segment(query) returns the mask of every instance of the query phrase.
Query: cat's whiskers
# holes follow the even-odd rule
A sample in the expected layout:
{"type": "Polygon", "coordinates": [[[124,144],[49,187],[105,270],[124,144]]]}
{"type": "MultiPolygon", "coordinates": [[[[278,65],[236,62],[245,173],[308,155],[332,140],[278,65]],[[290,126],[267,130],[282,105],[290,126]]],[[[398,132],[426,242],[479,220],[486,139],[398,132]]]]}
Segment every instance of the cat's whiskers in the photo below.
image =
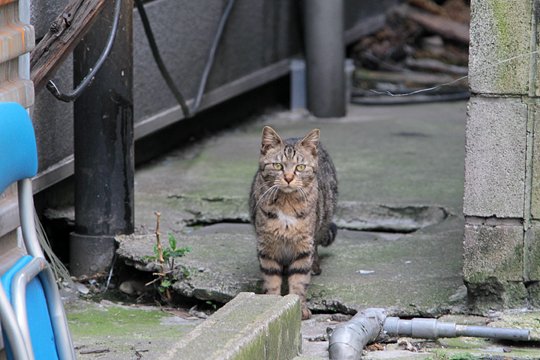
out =
{"type": "Polygon", "coordinates": [[[255,208],[257,208],[263,199],[270,193],[278,188],[278,185],[273,185],[264,192],[260,197],[255,206],[255,208]]]}
{"type": "Polygon", "coordinates": [[[275,204],[277,196],[279,192],[279,186],[276,185],[274,192],[273,190],[272,200],[275,204]]]}
{"type": "Polygon", "coordinates": [[[308,198],[306,193],[304,189],[301,187],[296,188],[298,189],[302,197],[303,201],[307,201],[308,198]]]}

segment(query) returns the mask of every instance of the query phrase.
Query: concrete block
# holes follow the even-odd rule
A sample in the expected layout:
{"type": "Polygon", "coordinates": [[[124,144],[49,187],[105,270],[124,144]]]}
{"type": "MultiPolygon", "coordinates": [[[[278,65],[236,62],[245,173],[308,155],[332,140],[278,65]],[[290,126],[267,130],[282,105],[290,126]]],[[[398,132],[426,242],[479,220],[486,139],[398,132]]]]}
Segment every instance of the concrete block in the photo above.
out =
{"type": "Polygon", "coordinates": [[[495,310],[501,310],[511,308],[522,308],[528,305],[528,292],[524,283],[519,281],[502,281],[495,278],[489,278],[485,283],[466,283],[469,297],[469,305],[472,312],[477,313],[486,313],[495,310]]]}
{"type": "Polygon", "coordinates": [[[527,105],[516,98],[492,98],[474,97],[470,100],[466,132],[465,179],[464,200],[464,215],[469,216],[513,218],[522,218],[524,214],[524,192],[527,128],[527,105]]]}
{"type": "Polygon", "coordinates": [[[540,105],[533,105],[532,109],[534,117],[533,140],[532,171],[531,201],[531,215],[533,219],[540,220],[540,105]]]}
{"type": "Polygon", "coordinates": [[[535,282],[531,284],[530,284],[527,289],[529,297],[529,302],[533,307],[540,308],[540,282],[535,282]]]}
{"type": "Polygon", "coordinates": [[[295,295],[288,295],[284,297],[271,295],[256,295],[252,293],[241,293],[175,344],[165,350],[162,359],[180,359],[192,360],[201,359],[266,359],[270,360],[291,359],[297,356],[301,349],[301,315],[299,298],[295,295]]]}
{"type": "Polygon", "coordinates": [[[483,225],[472,225],[466,224],[464,236],[464,263],[463,270],[464,278],[467,283],[480,284],[494,280],[498,282],[505,281],[510,281],[523,282],[523,247],[524,241],[523,228],[520,224],[512,225],[493,226],[483,225]]]}
{"type": "Polygon", "coordinates": [[[525,280],[530,281],[540,281],[540,224],[535,223],[527,232],[525,239],[524,264],[525,280]]]}
{"type": "Polygon", "coordinates": [[[530,80],[531,45],[532,33],[531,29],[532,1],[528,0],[513,0],[510,7],[508,0],[472,0],[471,5],[471,15],[470,40],[469,75],[470,86],[473,93],[492,94],[520,94],[525,95],[529,92],[530,80]]]}

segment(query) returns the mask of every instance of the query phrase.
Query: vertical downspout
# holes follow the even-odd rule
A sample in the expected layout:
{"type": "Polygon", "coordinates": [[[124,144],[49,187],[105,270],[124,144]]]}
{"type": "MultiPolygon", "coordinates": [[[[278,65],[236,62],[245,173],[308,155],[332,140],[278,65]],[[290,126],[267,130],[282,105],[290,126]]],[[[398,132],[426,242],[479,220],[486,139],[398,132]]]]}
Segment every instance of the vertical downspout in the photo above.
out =
{"type": "MultiPolygon", "coordinates": [[[[114,44],[108,58],[92,83],[78,99],[74,107],[75,201],[75,232],[70,235],[70,265],[72,274],[76,276],[93,274],[108,270],[112,262],[115,250],[114,236],[120,234],[131,234],[134,229],[134,158],[133,109],[133,43],[132,24],[133,0],[123,0],[120,15],[120,21],[114,44]]],[[[75,82],[79,82],[100,55],[111,28],[114,1],[110,1],[83,40],[77,47],[74,54],[74,68],[75,82]]]]}
{"type": "Polygon", "coordinates": [[[346,115],[345,86],[346,88],[344,69],[345,53],[344,30],[344,0],[304,0],[303,5],[305,51],[307,71],[307,101],[308,109],[315,117],[342,117],[346,115]]]}

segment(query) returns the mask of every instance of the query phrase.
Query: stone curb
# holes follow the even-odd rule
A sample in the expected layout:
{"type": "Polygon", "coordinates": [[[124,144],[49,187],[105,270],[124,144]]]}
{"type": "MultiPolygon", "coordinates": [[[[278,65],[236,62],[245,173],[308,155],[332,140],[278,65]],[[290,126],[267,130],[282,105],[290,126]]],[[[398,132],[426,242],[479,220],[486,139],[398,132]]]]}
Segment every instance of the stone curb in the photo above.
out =
{"type": "Polygon", "coordinates": [[[162,359],[177,359],[181,358],[186,360],[207,359],[259,359],[278,360],[292,359],[300,353],[301,347],[301,315],[299,298],[295,295],[280,296],[266,295],[260,295],[244,292],[237,296],[189,333],[164,353],[162,359]]]}

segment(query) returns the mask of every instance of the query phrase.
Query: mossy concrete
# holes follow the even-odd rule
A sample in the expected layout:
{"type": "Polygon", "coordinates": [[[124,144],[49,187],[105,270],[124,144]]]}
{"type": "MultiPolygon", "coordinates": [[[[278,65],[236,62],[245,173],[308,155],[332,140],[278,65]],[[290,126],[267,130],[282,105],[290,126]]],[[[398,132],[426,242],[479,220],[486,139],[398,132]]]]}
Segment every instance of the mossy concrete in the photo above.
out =
{"type": "Polygon", "coordinates": [[[504,281],[522,281],[523,277],[523,263],[522,259],[523,249],[523,226],[517,224],[506,226],[470,225],[465,226],[464,248],[465,252],[465,256],[464,277],[467,282],[473,284],[486,282],[490,278],[495,278],[504,281]]]}
{"type": "MultiPolygon", "coordinates": [[[[374,306],[392,308],[391,313],[412,315],[427,314],[439,314],[465,302],[462,297],[454,298],[462,283],[460,271],[461,263],[459,255],[440,257],[441,247],[449,254],[459,254],[461,250],[462,220],[452,215],[441,224],[409,235],[401,236],[342,230],[336,243],[330,247],[320,249],[322,275],[313,277],[308,294],[309,307],[314,310],[323,311],[353,313],[362,308],[374,306]],[[422,248],[422,257],[418,256],[418,250],[422,248]],[[448,242],[448,238],[455,238],[454,242],[448,242]]],[[[176,261],[190,269],[190,277],[173,283],[173,290],[184,296],[225,303],[242,291],[261,292],[261,280],[255,246],[256,241],[250,225],[215,225],[186,235],[179,233],[175,235],[180,245],[191,247],[191,252],[176,261]]],[[[154,235],[118,237],[119,242],[118,255],[127,263],[145,271],[153,271],[157,269],[156,265],[148,262],[144,257],[152,254],[155,239],[154,235]]]]}
{"type": "Polygon", "coordinates": [[[532,29],[531,24],[533,13],[531,0],[514,0],[511,7],[506,0],[472,0],[471,5],[471,23],[469,69],[469,80],[472,92],[482,94],[527,95],[530,86],[529,77],[532,57],[531,50],[532,29]]]}
{"type": "Polygon", "coordinates": [[[465,303],[461,289],[463,221],[462,217],[465,102],[415,106],[401,106],[392,108],[351,106],[347,117],[342,119],[320,120],[299,112],[276,112],[267,114],[240,128],[214,136],[192,147],[174,151],[139,169],[136,175],[136,211],[138,235],[120,242],[119,256],[141,269],[152,270],[142,259],[152,253],[155,223],[154,211],[161,211],[161,233],[174,233],[180,246],[190,246],[193,250],[178,261],[190,269],[190,278],[174,284],[173,289],[183,295],[203,300],[226,302],[242,291],[260,291],[261,279],[256,256],[254,232],[250,226],[242,223],[248,220],[247,201],[251,181],[258,165],[261,130],[264,125],[271,125],[284,137],[301,136],[314,128],[320,128],[322,140],[334,160],[340,184],[340,201],[336,221],[342,227],[334,244],[321,250],[323,274],[313,278],[309,291],[309,305],[313,310],[354,312],[367,306],[390,307],[397,314],[437,314],[465,303]],[[391,232],[369,232],[356,230],[382,230],[391,232]]]}
{"type": "Polygon", "coordinates": [[[267,295],[256,295],[252,293],[242,293],[211,316],[207,320],[177,342],[164,351],[160,359],[176,359],[180,358],[188,360],[209,359],[223,360],[228,359],[249,360],[253,359],[270,360],[281,360],[292,359],[300,353],[301,347],[301,337],[300,333],[301,315],[299,298],[293,294],[284,297],[267,295]]]}
{"type": "Polygon", "coordinates": [[[160,358],[162,352],[179,338],[195,328],[201,320],[186,320],[173,314],[155,307],[135,306],[124,306],[105,301],[98,303],[87,301],[68,302],[67,309],[69,327],[73,338],[78,357],[90,358],[127,360],[135,358],[141,354],[149,358],[160,358]]]}
{"type": "MultiPolygon", "coordinates": [[[[136,175],[136,201],[137,235],[119,239],[118,253],[123,261],[144,271],[152,271],[158,267],[142,258],[153,254],[155,222],[154,210],[161,211],[161,233],[174,233],[180,246],[190,246],[192,251],[177,261],[189,269],[189,277],[174,284],[173,289],[183,295],[204,301],[228,302],[241,292],[260,292],[261,279],[256,256],[254,232],[251,225],[242,223],[247,219],[246,202],[253,173],[256,171],[261,128],[270,124],[286,136],[301,135],[315,127],[320,127],[323,141],[333,157],[340,181],[340,201],[344,204],[371,204],[373,209],[390,204],[398,209],[443,209],[445,215],[411,233],[340,230],[334,245],[321,249],[323,274],[313,277],[308,295],[309,307],[317,311],[349,313],[368,307],[385,307],[392,316],[434,316],[467,311],[467,293],[462,281],[464,220],[462,216],[465,115],[465,102],[417,106],[381,107],[351,106],[349,116],[342,119],[318,120],[302,114],[287,112],[269,114],[233,131],[225,132],[192,147],[175,151],[139,169],[136,175]]],[[[412,358],[450,359],[456,354],[466,354],[475,350],[468,344],[443,349],[435,343],[438,352],[413,353],[400,349],[367,353],[367,359],[412,358]]],[[[252,345],[245,347],[247,356],[257,358],[256,352],[263,346],[262,338],[255,338],[252,345]]],[[[168,344],[160,349],[171,350],[188,335],[182,332],[175,341],[165,338],[168,344]]],[[[322,322],[319,336],[323,339],[330,324],[322,322]]],[[[227,344],[215,339],[215,349],[228,349],[227,344]]],[[[532,283],[524,290],[540,292],[532,283]]],[[[278,325],[268,327],[268,332],[278,332],[278,325]]],[[[256,314],[255,310],[246,309],[243,314],[256,314]]],[[[305,348],[316,341],[304,341],[305,348]]],[[[358,217],[348,212],[349,220],[358,217]]],[[[518,348],[508,344],[509,349],[518,348]]]]}

